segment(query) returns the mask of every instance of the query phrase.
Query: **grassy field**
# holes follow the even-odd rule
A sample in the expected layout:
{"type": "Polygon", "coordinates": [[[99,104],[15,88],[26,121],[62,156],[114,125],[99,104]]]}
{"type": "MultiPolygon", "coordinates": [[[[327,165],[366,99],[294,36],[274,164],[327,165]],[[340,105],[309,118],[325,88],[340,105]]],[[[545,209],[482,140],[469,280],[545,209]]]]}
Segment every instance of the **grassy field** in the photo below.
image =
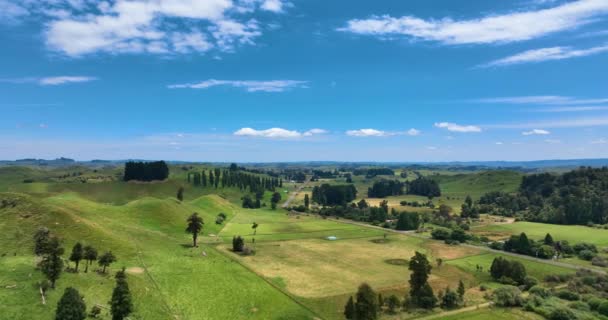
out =
{"type": "Polygon", "coordinates": [[[472,229],[476,234],[490,236],[496,238],[506,238],[513,234],[519,234],[523,232],[531,239],[539,240],[544,238],[547,233],[550,233],[555,241],[566,240],[573,244],[581,242],[593,243],[599,247],[608,247],[608,230],[591,228],[584,226],[564,225],[548,224],[528,222],[517,222],[510,224],[490,225],[472,229]]]}
{"type": "MultiPolygon", "coordinates": [[[[480,254],[468,256],[446,261],[448,265],[454,266],[466,272],[474,275],[479,282],[495,286],[489,273],[490,267],[494,259],[501,255],[492,253],[484,253],[480,254]],[[481,266],[484,270],[482,272],[478,272],[476,268],[477,265],[481,266]]],[[[528,275],[532,276],[542,281],[547,275],[564,274],[570,274],[575,272],[574,270],[533,261],[516,257],[506,256],[507,260],[512,260],[519,261],[524,264],[528,275]]]]}
{"type": "MultiPolygon", "coordinates": [[[[481,264],[486,271],[495,255],[482,253],[477,249],[461,246],[448,246],[440,242],[386,232],[380,229],[328,220],[309,214],[290,214],[283,210],[240,208],[240,190],[191,187],[185,181],[187,171],[175,166],[168,181],[147,183],[126,183],[119,180],[117,168],[96,169],[75,167],[58,169],[23,168],[0,169],[0,198],[18,203],[0,210],[0,319],[52,319],[56,304],[66,286],[75,286],[84,296],[89,308],[97,303],[104,308],[102,319],[109,319],[108,303],[114,283],[113,273],[123,267],[127,269],[135,307],[134,319],[342,319],[343,305],[362,282],[367,282],[384,295],[396,294],[401,298],[407,293],[409,274],[406,261],[417,251],[426,253],[434,266],[429,282],[436,292],[448,286],[455,288],[461,279],[467,287],[467,304],[484,302],[478,284],[490,281],[488,274],[475,272],[475,264],[481,264]],[[87,273],[64,273],[58,282],[58,288],[49,292],[47,305],[42,305],[36,284],[42,277],[32,253],[32,235],[38,226],[46,226],[61,239],[67,255],[77,241],[97,247],[101,253],[110,250],[119,258],[106,275],[93,271],[87,273]],[[191,248],[191,237],[184,231],[186,218],[195,211],[203,217],[205,225],[199,248],[191,248]],[[238,234],[256,251],[252,256],[235,255],[230,249],[231,239],[238,234]],[[176,189],[183,184],[186,188],[184,203],[175,199],[176,189]],[[215,224],[216,216],[221,212],[228,217],[223,224],[215,224]],[[440,267],[436,267],[436,257],[447,261],[440,267]],[[259,225],[254,235],[253,221],[259,225]],[[329,241],[328,236],[335,236],[337,240],[329,241]],[[81,178],[89,182],[74,182],[81,178]]],[[[434,175],[445,188],[444,195],[436,203],[448,203],[457,209],[464,198],[462,187],[475,193],[484,188],[510,190],[517,178],[510,173],[500,172],[495,175],[473,174],[434,175]],[[506,184],[494,182],[505,177],[506,184]]],[[[523,260],[530,274],[541,279],[548,274],[569,272],[563,269],[523,260]]],[[[389,197],[392,206],[402,199],[422,201],[422,196],[389,197]]],[[[287,199],[287,191],[298,187],[287,183],[280,193],[287,199]]],[[[372,181],[356,176],[357,183],[363,187],[372,181]]],[[[483,319],[469,311],[471,319],[483,319]]],[[[188,170],[203,170],[201,165],[188,170]]],[[[268,202],[270,195],[267,191],[264,202],[268,202]]],[[[485,226],[476,229],[492,228],[501,226],[485,226]]],[[[561,239],[557,232],[553,238],[561,239]]]]}
{"type": "Polygon", "coordinates": [[[129,282],[133,291],[136,311],[133,317],[140,319],[251,319],[283,318],[288,319],[311,319],[313,314],[238,263],[215,250],[213,246],[204,246],[197,249],[190,248],[190,238],[184,232],[184,219],[194,211],[199,211],[208,222],[205,234],[217,233],[221,227],[213,225],[216,209],[232,214],[231,206],[214,196],[207,197],[188,203],[180,204],[172,199],[145,198],[122,206],[102,205],[70,193],[41,200],[16,194],[2,194],[2,197],[20,198],[20,205],[14,208],[1,210],[0,230],[2,250],[6,255],[0,258],[0,301],[12,308],[0,315],[0,319],[51,319],[52,312],[64,288],[69,285],[78,288],[84,295],[88,305],[99,304],[106,307],[115,281],[108,275],[100,275],[95,272],[74,274],[65,272],[58,282],[58,288],[49,293],[47,306],[41,306],[36,284],[41,277],[40,272],[35,270],[35,259],[31,252],[31,236],[37,226],[45,225],[62,238],[64,246],[68,251],[77,240],[94,245],[101,251],[113,250],[119,261],[111,267],[111,273],[124,266],[130,271],[129,282]]]}
{"type": "Polygon", "coordinates": [[[340,223],[328,220],[324,220],[314,216],[306,215],[292,215],[279,210],[275,211],[262,209],[256,209],[252,210],[241,210],[237,216],[229,222],[219,235],[225,240],[231,240],[233,236],[239,235],[249,240],[253,237],[254,230],[251,227],[254,221],[259,225],[255,236],[256,242],[284,240],[307,239],[323,239],[329,236],[334,236],[340,239],[362,238],[382,235],[383,231],[353,225],[340,223]]]}
{"type": "Polygon", "coordinates": [[[449,320],[486,320],[490,319],[495,320],[509,320],[513,319],[528,320],[539,320],[544,319],[542,316],[532,313],[516,309],[496,308],[486,308],[484,309],[476,310],[468,312],[460,313],[443,317],[436,319],[449,320]]]}

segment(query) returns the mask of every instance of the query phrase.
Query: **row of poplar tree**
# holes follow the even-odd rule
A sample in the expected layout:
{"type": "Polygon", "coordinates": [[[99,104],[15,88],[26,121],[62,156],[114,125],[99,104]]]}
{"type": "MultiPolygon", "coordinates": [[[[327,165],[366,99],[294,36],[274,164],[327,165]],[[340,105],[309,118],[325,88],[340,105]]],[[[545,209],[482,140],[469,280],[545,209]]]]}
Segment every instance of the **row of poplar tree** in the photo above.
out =
{"type": "Polygon", "coordinates": [[[189,172],[187,176],[187,181],[195,186],[200,186],[204,187],[209,186],[217,188],[221,186],[222,188],[229,187],[237,187],[242,191],[256,192],[268,190],[269,191],[273,191],[278,187],[282,187],[283,183],[282,179],[273,177],[262,177],[258,175],[251,174],[236,170],[223,170],[219,168],[214,168],[216,169],[204,170],[200,172],[189,172]]]}

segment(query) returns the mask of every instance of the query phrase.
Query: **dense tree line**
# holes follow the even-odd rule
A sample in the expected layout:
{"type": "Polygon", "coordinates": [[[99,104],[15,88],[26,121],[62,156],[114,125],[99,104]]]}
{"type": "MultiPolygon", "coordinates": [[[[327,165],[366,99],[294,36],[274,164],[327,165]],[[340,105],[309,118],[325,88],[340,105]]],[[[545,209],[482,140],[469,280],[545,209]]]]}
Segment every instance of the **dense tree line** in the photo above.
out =
{"type": "Polygon", "coordinates": [[[405,183],[401,182],[397,180],[382,180],[376,182],[370,187],[368,189],[368,197],[377,198],[383,198],[388,196],[392,196],[403,195],[404,191],[405,183]]]}
{"type": "Polygon", "coordinates": [[[497,192],[488,193],[481,198],[478,203],[480,211],[509,216],[519,216],[525,220],[548,223],[565,224],[608,224],[608,167],[598,168],[583,167],[560,175],[547,173],[535,174],[524,177],[516,194],[508,194],[497,192]]]}
{"type": "Polygon", "coordinates": [[[317,203],[324,206],[345,205],[355,199],[357,194],[357,190],[353,184],[338,185],[323,184],[323,185],[314,187],[312,193],[312,200],[317,203]]]}
{"type": "Polygon", "coordinates": [[[169,177],[169,169],[167,165],[164,161],[146,162],[134,162],[130,161],[130,162],[125,163],[125,166],[123,180],[126,181],[136,180],[141,181],[146,181],[163,180],[169,177]]]}
{"type": "Polygon", "coordinates": [[[420,177],[412,181],[407,184],[407,193],[410,194],[423,196],[430,197],[437,197],[441,196],[441,193],[439,185],[435,180],[423,177],[420,177]]]}
{"type": "Polygon", "coordinates": [[[355,169],[353,170],[353,174],[357,176],[365,175],[367,179],[368,178],[372,178],[375,177],[379,175],[387,175],[394,176],[395,172],[391,169],[387,168],[363,168],[359,169],[355,169]]]}

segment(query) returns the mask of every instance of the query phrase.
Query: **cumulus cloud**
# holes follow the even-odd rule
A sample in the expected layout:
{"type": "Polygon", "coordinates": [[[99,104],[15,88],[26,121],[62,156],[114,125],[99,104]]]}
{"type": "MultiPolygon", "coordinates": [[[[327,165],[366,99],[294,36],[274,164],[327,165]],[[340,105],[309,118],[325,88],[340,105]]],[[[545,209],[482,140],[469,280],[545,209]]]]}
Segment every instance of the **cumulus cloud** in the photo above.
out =
{"type": "Polygon", "coordinates": [[[389,15],[373,16],[367,19],[355,19],[348,21],[345,27],[337,30],[341,31],[381,37],[404,36],[451,45],[470,44],[506,43],[534,39],[553,33],[573,29],[594,22],[594,18],[608,13],[608,2],[601,0],[581,0],[562,4],[551,8],[536,10],[513,12],[505,14],[492,14],[481,18],[466,20],[456,20],[449,17],[427,20],[412,16],[394,17],[389,15]]]}
{"type": "Polygon", "coordinates": [[[482,130],[480,127],[472,125],[460,125],[455,123],[445,122],[441,122],[433,124],[435,127],[445,129],[452,132],[468,133],[481,132],[482,130]]]}
{"type": "Polygon", "coordinates": [[[407,135],[412,136],[417,136],[421,134],[421,131],[414,128],[409,129],[406,133],[407,135]]]}
{"type": "Polygon", "coordinates": [[[368,128],[366,129],[349,130],[345,132],[348,136],[361,137],[382,137],[392,135],[388,132],[375,129],[368,128]]]}
{"type": "Polygon", "coordinates": [[[555,47],[536,49],[526,51],[507,57],[481,65],[480,67],[490,67],[505,66],[519,64],[559,60],[581,57],[598,54],[604,52],[608,52],[608,45],[599,46],[585,49],[574,49],[570,47],[555,47]]]}
{"type": "Polygon", "coordinates": [[[307,81],[289,80],[270,80],[266,81],[250,80],[222,80],[211,79],[196,83],[168,85],[168,88],[173,89],[187,88],[194,89],[206,89],[217,86],[229,86],[239,88],[243,88],[249,92],[256,92],[260,91],[265,92],[282,92],[296,88],[307,88],[307,81]]]}
{"type": "Polygon", "coordinates": [[[522,132],[522,135],[528,136],[531,135],[546,135],[550,134],[550,132],[546,130],[540,129],[533,129],[529,131],[526,131],[522,132]]]}
{"type": "Polygon", "coordinates": [[[323,134],[327,132],[326,130],[316,128],[303,132],[293,130],[289,130],[281,128],[271,128],[263,130],[257,130],[252,128],[246,127],[247,128],[242,128],[234,132],[234,135],[239,136],[254,137],[271,138],[284,139],[306,137],[323,134]]]}

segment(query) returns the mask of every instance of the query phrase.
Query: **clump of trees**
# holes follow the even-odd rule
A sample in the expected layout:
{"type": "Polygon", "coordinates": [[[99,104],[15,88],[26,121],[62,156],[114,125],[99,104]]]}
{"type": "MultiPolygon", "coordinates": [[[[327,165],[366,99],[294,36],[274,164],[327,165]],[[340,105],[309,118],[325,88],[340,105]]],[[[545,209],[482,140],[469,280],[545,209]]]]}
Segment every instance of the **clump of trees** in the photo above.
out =
{"type": "Polygon", "coordinates": [[[360,285],[356,294],[356,300],[351,295],[345,307],[344,314],[345,318],[351,320],[377,320],[380,309],[378,295],[374,291],[366,282],[360,285]]]}
{"type": "Polygon", "coordinates": [[[405,183],[401,182],[397,180],[382,180],[376,182],[370,187],[368,189],[368,197],[377,198],[383,198],[388,196],[392,196],[403,195],[404,191],[405,183]]]}
{"type": "Polygon", "coordinates": [[[274,192],[271,198],[271,207],[274,211],[276,209],[277,205],[281,200],[282,198],[280,193],[278,192],[274,192]]]}
{"type": "Polygon", "coordinates": [[[537,241],[528,238],[524,232],[519,235],[512,235],[505,243],[495,242],[490,244],[490,248],[532,256],[544,259],[549,259],[561,257],[565,257],[578,256],[580,259],[590,261],[598,257],[598,249],[594,244],[586,243],[579,243],[572,245],[567,241],[556,241],[550,234],[546,234],[545,238],[537,241]]]}
{"type": "Polygon", "coordinates": [[[351,202],[355,199],[357,194],[357,190],[353,184],[342,185],[338,185],[323,184],[323,185],[314,187],[312,193],[312,200],[317,203],[324,206],[345,205],[351,202]]]}
{"type": "Polygon", "coordinates": [[[441,196],[441,193],[439,185],[435,180],[421,176],[416,179],[412,181],[407,184],[407,194],[410,194],[424,196],[431,198],[433,197],[437,197],[441,196]]]}
{"type": "Polygon", "coordinates": [[[368,178],[372,178],[375,177],[379,175],[386,175],[393,176],[396,174],[395,173],[392,169],[388,168],[359,168],[361,169],[357,169],[353,170],[353,174],[357,176],[365,175],[367,179],[368,178]]]}
{"type": "Polygon", "coordinates": [[[169,169],[167,165],[164,161],[146,162],[134,162],[130,161],[130,162],[125,163],[125,166],[123,180],[126,181],[136,180],[140,181],[144,181],[165,180],[169,175],[169,169]]]}
{"type": "Polygon", "coordinates": [[[506,284],[523,285],[525,281],[527,275],[525,267],[521,262],[507,259],[502,257],[496,257],[493,261],[490,269],[490,273],[493,279],[499,282],[506,284]]]}

